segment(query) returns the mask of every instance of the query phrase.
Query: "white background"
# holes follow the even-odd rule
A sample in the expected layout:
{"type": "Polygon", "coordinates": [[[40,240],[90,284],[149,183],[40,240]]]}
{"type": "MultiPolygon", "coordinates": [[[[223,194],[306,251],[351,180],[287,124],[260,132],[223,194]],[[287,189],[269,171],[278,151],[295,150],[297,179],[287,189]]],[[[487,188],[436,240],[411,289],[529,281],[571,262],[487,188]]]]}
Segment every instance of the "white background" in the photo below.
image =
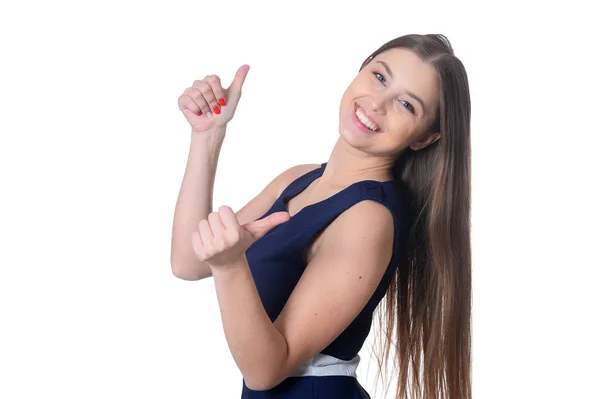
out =
{"type": "MultiPolygon", "coordinates": [[[[300,2],[216,1],[130,2],[24,1],[0,6],[0,191],[0,398],[237,398],[243,383],[225,341],[212,279],[186,283],[171,274],[169,259],[172,218],[189,148],[190,129],[177,106],[177,97],[196,80],[214,72],[228,85],[239,65],[251,65],[241,101],[222,150],[215,188],[215,206],[226,204],[238,209],[278,173],[295,164],[326,162],[337,136],[339,99],[366,56],[389,39],[408,33],[445,33],[469,74],[472,102],[473,192],[473,382],[475,398],[598,398],[599,317],[598,192],[598,33],[591,9],[578,2],[438,3],[400,0],[371,2],[300,2]]],[[[384,398],[381,380],[374,395],[376,362],[368,359],[372,335],[363,349],[359,380],[375,398],[384,398]]]]}

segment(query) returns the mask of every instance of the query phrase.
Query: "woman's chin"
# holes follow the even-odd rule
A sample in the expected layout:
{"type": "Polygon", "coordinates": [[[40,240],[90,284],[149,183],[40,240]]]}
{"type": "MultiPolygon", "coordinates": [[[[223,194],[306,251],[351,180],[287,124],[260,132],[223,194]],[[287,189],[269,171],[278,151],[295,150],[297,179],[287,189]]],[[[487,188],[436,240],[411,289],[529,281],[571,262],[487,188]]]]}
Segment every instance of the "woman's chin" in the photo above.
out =
{"type": "Polygon", "coordinates": [[[372,146],[374,139],[375,139],[373,135],[363,133],[352,127],[344,126],[340,126],[339,131],[340,137],[349,145],[355,148],[362,149],[366,147],[372,146]]]}

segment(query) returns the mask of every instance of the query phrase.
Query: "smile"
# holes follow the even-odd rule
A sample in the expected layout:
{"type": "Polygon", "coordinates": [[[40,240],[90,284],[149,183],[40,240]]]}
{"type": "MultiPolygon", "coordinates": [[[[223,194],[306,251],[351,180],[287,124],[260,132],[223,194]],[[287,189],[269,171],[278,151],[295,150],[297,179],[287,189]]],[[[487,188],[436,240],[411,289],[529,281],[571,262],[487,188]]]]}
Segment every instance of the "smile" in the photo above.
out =
{"type": "Polygon", "coordinates": [[[355,104],[355,111],[353,117],[354,122],[363,130],[373,133],[381,132],[381,129],[376,122],[371,119],[362,109],[358,104],[355,104]]]}

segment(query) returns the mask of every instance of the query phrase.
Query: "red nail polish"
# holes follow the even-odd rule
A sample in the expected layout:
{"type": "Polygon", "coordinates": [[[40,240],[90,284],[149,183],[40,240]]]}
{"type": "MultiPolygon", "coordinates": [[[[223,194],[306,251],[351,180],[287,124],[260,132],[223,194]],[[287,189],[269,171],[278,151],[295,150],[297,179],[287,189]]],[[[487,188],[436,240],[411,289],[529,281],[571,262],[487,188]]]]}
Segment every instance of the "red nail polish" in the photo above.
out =
{"type": "Polygon", "coordinates": [[[200,111],[198,111],[197,115],[201,115],[202,113],[201,109],[200,111]]]}
{"type": "Polygon", "coordinates": [[[218,106],[214,106],[214,108],[213,109],[216,114],[220,114],[221,111],[219,107],[218,106]]]}
{"type": "Polygon", "coordinates": [[[218,100],[218,101],[221,106],[225,106],[225,100],[222,98],[218,100]]]}

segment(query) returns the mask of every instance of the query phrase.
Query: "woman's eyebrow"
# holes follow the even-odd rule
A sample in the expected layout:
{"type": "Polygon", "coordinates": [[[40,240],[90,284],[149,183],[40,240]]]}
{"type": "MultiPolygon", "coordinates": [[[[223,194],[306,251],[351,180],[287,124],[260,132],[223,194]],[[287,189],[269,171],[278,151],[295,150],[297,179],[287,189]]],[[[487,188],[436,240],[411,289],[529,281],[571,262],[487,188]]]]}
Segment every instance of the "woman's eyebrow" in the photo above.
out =
{"type": "Polygon", "coordinates": [[[383,61],[379,60],[375,61],[383,65],[385,69],[388,74],[393,79],[394,77],[392,72],[387,63],[383,61]]]}

